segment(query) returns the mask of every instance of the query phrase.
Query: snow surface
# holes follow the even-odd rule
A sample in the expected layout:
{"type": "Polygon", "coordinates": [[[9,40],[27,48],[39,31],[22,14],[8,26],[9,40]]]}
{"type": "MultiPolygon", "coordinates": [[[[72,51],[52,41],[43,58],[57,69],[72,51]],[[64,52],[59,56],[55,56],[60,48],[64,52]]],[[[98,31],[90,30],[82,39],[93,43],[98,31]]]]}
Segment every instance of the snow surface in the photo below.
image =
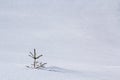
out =
{"type": "Polygon", "coordinates": [[[0,80],[120,80],[120,22],[120,0],[0,0],[0,80]],[[34,70],[26,68],[25,66],[32,64],[32,59],[28,55],[31,50],[32,52],[35,47],[38,53],[45,55],[39,60],[47,63],[46,70],[34,70]]]}

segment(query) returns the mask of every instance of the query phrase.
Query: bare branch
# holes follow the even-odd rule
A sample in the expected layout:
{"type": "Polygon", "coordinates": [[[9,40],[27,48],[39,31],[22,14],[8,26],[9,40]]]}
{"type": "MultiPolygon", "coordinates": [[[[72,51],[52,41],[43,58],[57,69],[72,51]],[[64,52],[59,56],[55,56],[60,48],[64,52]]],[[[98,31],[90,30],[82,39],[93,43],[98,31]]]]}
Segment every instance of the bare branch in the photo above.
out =
{"type": "Polygon", "coordinates": [[[30,57],[35,58],[33,56],[29,55],[30,57]]]}
{"type": "Polygon", "coordinates": [[[34,57],[36,57],[36,49],[34,49],[34,57]]]}
{"type": "Polygon", "coordinates": [[[44,66],[48,63],[44,63],[40,66],[42,67],[46,67],[44,66]]]}
{"type": "Polygon", "coordinates": [[[30,52],[31,56],[34,56],[32,52],[30,52]]]}
{"type": "Polygon", "coordinates": [[[44,55],[38,55],[40,56],[36,57],[37,60],[39,58],[44,55]]]}

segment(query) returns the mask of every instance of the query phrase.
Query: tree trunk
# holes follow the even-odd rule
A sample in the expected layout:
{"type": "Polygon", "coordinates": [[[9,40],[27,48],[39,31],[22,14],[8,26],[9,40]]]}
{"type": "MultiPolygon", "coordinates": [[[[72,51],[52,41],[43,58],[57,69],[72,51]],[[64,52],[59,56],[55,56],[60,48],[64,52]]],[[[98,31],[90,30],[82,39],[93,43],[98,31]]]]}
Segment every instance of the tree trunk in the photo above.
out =
{"type": "Polygon", "coordinates": [[[34,59],[34,68],[36,68],[36,59],[34,59]]]}

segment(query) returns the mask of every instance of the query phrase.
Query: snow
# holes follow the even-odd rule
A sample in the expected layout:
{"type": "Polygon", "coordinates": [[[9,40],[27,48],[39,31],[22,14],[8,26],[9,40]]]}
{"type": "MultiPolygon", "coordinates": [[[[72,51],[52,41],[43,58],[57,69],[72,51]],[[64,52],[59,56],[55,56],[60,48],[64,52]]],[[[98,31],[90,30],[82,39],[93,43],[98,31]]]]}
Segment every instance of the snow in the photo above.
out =
{"type": "Polygon", "coordinates": [[[42,79],[47,80],[70,80],[68,79],[73,80],[81,80],[79,79],[84,80],[112,80],[117,79],[115,80],[119,79],[120,67],[118,66],[86,66],[83,68],[84,67],[79,68],[82,70],[73,70],[57,67],[56,66],[46,67],[46,69],[40,70],[30,69],[25,67],[25,65],[21,64],[17,64],[7,63],[5,64],[1,64],[0,69],[1,73],[0,74],[0,79],[3,80],[22,80],[20,79],[25,80],[27,79],[32,80],[38,80],[42,79]]]}
{"type": "Polygon", "coordinates": [[[120,26],[119,28],[120,22],[120,0],[18,0],[0,0],[0,80],[119,80],[120,78],[119,73],[120,75],[120,33],[120,26]],[[43,54],[43,57],[39,60],[47,63],[45,70],[36,70],[25,68],[31,64],[32,64],[32,59],[28,55],[31,50],[31,53],[35,47],[38,54],[43,54]]]}

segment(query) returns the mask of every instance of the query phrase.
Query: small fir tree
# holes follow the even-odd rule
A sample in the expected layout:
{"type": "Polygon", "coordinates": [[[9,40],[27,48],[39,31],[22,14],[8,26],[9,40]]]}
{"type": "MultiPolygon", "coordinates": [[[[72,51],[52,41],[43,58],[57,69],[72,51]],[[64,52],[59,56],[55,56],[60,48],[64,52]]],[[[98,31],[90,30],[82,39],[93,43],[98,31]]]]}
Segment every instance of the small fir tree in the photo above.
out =
{"type": "Polygon", "coordinates": [[[27,66],[28,68],[39,69],[45,68],[45,64],[48,64],[46,63],[40,62],[39,64],[38,60],[39,58],[43,56],[44,55],[39,55],[37,56],[36,50],[35,48],[33,54],[31,51],[29,55],[33,60],[33,64],[30,64],[33,66],[29,67],[31,66],[27,66]]]}

